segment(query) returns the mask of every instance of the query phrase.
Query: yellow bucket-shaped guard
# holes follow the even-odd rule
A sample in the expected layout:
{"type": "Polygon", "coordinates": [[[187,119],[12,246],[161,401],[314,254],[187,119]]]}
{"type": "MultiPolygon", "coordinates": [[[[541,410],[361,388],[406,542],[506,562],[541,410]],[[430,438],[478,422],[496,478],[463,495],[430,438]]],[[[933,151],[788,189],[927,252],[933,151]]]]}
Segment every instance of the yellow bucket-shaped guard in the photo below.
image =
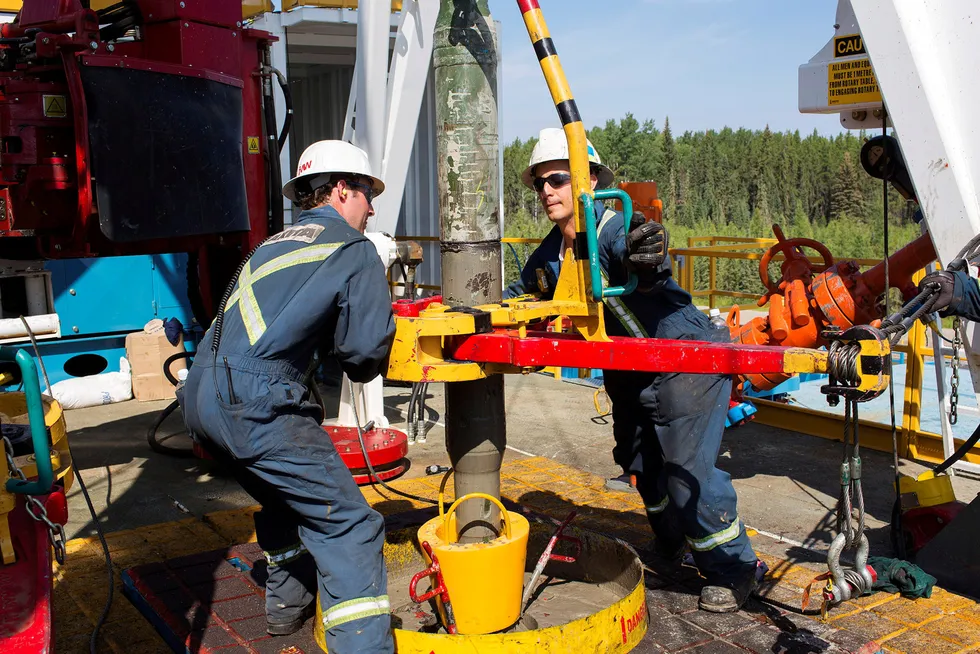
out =
{"type": "MultiPolygon", "coordinates": [[[[482,493],[472,493],[457,499],[446,513],[425,523],[418,531],[418,543],[427,541],[438,559],[453,610],[459,634],[486,634],[505,629],[516,623],[520,615],[529,529],[528,520],[520,514],[507,511],[498,499],[482,493]],[[489,542],[462,544],[456,542],[456,528],[455,511],[462,502],[474,499],[484,499],[497,505],[503,518],[503,534],[489,542]]],[[[436,599],[443,617],[441,600],[436,599]]]]}

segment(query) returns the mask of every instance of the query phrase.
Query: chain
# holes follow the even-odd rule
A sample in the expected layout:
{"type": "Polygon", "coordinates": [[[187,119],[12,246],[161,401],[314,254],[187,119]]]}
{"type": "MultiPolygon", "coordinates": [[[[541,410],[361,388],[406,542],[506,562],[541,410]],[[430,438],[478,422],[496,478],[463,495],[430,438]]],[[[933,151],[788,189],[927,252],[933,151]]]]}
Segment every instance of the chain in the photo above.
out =
{"type": "MultiPolygon", "coordinates": [[[[43,504],[32,495],[25,495],[26,506],[28,515],[36,521],[44,523],[47,528],[49,541],[54,551],[56,561],[61,565],[65,563],[66,553],[65,545],[66,537],[63,526],[51,521],[43,504]]],[[[11,476],[22,481],[27,481],[25,474],[16,464],[13,458],[13,446],[8,437],[2,436],[4,451],[9,472],[11,476]]]]}
{"type": "Polygon", "coordinates": [[[952,349],[952,368],[950,384],[951,388],[949,420],[951,425],[956,425],[958,418],[957,408],[958,404],[959,364],[959,350],[962,345],[960,326],[960,317],[955,317],[953,324],[954,331],[952,349]]]}

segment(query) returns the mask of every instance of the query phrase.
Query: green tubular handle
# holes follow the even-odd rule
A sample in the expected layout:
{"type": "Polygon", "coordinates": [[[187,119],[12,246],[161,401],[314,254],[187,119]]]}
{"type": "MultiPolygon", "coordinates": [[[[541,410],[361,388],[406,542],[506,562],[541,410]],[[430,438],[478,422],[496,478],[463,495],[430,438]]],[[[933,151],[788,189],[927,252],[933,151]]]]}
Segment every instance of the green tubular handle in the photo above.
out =
{"type": "Polygon", "coordinates": [[[623,203],[624,226],[624,235],[628,233],[633,213],[632,200],[626,192],[620,189],[603,189],[594,192],[594,198],[586,193],[582,195],[585,218],[592,290],[592,299],[597,302],[602,301],[603,298],[627,295],[635,291],[638,283],[637,275],[630,273],[627,283],[623,286],[603,287],[601,269],[598,256],[597,229],[597,219],[594,201],[612,199],[618,200],[623,203]]]}
{"type": "Polygon", "coordinates": [[[14,479],[7,479],[5,486],[6,490],[13,493],[33,495],[43,495],[50,492],[53,484],[53,471],[51,461],[51,455],[38,376],[37,368],[31,356],[24,349],[18,349],[15,356],[7,349],[0,349],[0,360],[16,362],[21,371],[38,474],[36,481],[25,481],[14,479]]]}

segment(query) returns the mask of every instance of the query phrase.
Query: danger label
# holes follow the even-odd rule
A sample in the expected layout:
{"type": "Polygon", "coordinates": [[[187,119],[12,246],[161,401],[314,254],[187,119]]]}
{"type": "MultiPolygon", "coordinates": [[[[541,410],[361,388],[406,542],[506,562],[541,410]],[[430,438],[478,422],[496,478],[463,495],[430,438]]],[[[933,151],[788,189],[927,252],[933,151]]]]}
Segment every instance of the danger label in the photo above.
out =
{"type": "Polygon", "coordinates": [[[831,63],[828,67],[828,106],[847,105],[881,102],[881,94],[869,60],[865,58],[857,60],[831,63]]]}
{"type": "Polygon", "coordinates": [[[857,34],[837,37],[834,40],[834,58],[847,57],[866,54],[866,52],[861,35],[857,34]]]}
{"type": "Polygon", "coordinates": [[[65,95],[43,95],[43,112],[45,117],[52,118],[65,118],[67,115],[67,100],[65,95]]]}
{"type": "Polygon", "coordinates": [[[640,608],[631,616],[620,616],[620,622],[622,633],[622,643],[627,643],[631,635],[637,628],[646,623],[648,613],[645,598],[640,608]]]}
{"type": "Polygon", "coordinates": [[[248,154],[260,154],[260,146],[259,137],[255,136],[248,136],[247,139],[248,154]]]}

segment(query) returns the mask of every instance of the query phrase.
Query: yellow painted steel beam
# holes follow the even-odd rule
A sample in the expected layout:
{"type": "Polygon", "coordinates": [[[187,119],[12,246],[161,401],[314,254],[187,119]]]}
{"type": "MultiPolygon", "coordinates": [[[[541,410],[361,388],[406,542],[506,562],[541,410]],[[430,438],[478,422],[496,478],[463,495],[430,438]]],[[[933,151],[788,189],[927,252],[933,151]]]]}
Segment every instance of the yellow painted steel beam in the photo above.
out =
{"type": "MultiPolygon", "coordinates": [[[[836,441],[842,440],[843,420],[842,416],[795,406],[753,398],[752,402],[757,408],[756,420],[761,424],[836,441]]],[[[945,459],[941,435],[920,431],[910,434],[900,427],[898,431],[900,452],[907,451],[907,458],[932,463],[939,463],[945,459]]],[[[862,447],[885,452],[892,452],[891,426],[860,419],[862,447]]],[[[972,448],[963,461],[980,465],[980,446],[972,448]]],[[[963,443],[962,439],[956,439],[956,447],[963,443]]]]}
{"type": "MultiPolygon", "coordinates": [[[[358,0],[283,0],[283,11],[287,11],[296,7],[301,6],[323,7],[330,8],[358,9],[358,0]]],[[[401,11],[403,2],[400,0],[392,0],[391,5],[392,11],[401,11]]]]}
{"type": "MultiPolygon", "coordinates": [[[[251,18],[274,10],[272,0],[243,0],[242,5],[242,12],[243,18],[251,18]]],[[[116,0],[109,0],[113,2],[116,0]]]]}
{"type": "Polygon", "coordinates": [[[694,290],[691,294],[697,297],[701,297],[711,295],[715,295],[740,299],[751,299],[756,300],[759,298],[759,294],[755,294],[736,291],[730,291],[718,289],[706,289],[702,290],[694,290]]]}
{"type": "MultiPolygon", "coordinates": [[[[735,249],[736,246],[728,245],[719,245],[688,248],[674,248],[669,251],[671,255],[681,255],[693,258],[700,257],[715,258],[738,259],[752,261],[757,261],[763,258],[765,252],[745,252],[735,249]]],[[[851,259],[846,260],[856,262],[860,267],[877,265],[881,261],[874,259],[851,259]]],[[[772,257],[771,262],[776,263],[784,260],[784,256],[780,254],[772,257]]],[[[822,265],[823,261],[821,257],[815,255],[811,260],[814,264],[822,265]]]]}

